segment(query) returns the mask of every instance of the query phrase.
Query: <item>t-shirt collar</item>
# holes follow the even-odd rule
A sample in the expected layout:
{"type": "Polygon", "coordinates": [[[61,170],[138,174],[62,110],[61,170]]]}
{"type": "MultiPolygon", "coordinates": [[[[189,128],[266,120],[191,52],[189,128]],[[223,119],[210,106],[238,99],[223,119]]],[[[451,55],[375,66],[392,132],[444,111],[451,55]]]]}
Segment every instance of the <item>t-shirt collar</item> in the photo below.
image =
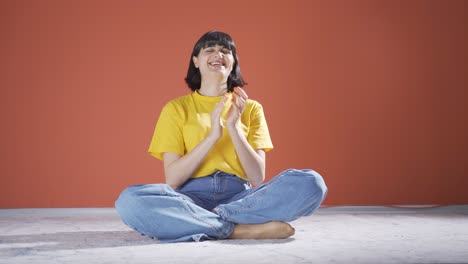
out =
{"type": "Polygon", "coordinates": [[[207,96],[200,94],[198,88],[193,94],[196,99],[199,100],[207,102],[218,102],[224,97],[222,96],[207,96]]]}

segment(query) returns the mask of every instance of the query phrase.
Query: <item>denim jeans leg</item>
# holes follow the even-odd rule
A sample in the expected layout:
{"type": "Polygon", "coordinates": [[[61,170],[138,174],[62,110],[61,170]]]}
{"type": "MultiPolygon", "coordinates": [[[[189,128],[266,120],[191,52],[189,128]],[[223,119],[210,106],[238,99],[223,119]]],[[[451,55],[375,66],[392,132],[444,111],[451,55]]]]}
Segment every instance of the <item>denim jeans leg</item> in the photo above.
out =
{"type": "Polygon", "coordinates": [[[276,176],[268,182],[250,190],[248,190],[236,196],[230,201],[224,204],[218,206],[213,210],[225,220],[241,224],[252,224],[263,223],[271,221],[292,221],[302,216],[311,215],[320,205],[324,199],[328,191],[323,179],[320,174],[312,170],[305,170],[289,169],[276,176]]]}
{"type": "Polygon", "coordinates": [[[204,209],[196,204],[188,197],[182,194],[176,192],[166,184],[149,184],[145,185],[140,185],[130,186],[122,192],[115,204],[116,209],[124,223],[144,235],[151,237],[155,237],[164,242],[200,241],[207,239],[220,239],[228,237],[232,232],[234,227],[233,223],[221,219],[218,215],[204,209]]]}

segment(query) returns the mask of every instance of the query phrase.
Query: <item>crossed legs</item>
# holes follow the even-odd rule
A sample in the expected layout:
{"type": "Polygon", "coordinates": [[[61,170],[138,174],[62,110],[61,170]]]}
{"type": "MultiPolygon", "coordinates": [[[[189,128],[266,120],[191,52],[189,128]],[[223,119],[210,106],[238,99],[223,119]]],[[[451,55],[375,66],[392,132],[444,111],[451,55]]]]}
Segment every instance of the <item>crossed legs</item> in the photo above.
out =
{"type": "Polygon", "coordinates": [[[189,197],[174,191],[167,184],[154,184],[130,186],[121,194],[115,205],[124,223],[141,233],[150,237],[156,237],[163,242],[198,241],[209,239],[277,239],[291,237],[294,233],[294,229],[287,223],[303,216],[312,214],[320,205],[328,192],[321,176],[316,172],[309,170],[297,170],[291,169],[281,173],[267,183],[234,196],[227,202],[218,206],[211,212],[199,206],[189,197]]]}

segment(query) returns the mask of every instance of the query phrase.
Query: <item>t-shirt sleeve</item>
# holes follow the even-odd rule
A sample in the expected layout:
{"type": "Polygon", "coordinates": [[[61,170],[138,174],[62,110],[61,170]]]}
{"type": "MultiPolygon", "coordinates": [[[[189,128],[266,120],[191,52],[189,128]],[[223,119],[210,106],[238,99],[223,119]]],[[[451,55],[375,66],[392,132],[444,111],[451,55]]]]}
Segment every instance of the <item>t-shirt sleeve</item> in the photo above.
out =
{"type": "Polygon", "coordinates": [[[255,149],[262,149],[266,152],[274,148],[270,136],[266,120],[264,115],[263,108],[261,104],[257,103],[254,108],[251,115],[251,123],[248,134],[247,139],[251,146],[255,149]]]}
{"type": "Polygon", "coordinates": [[[155,129],[148,151],[152,156],[158,159],[163,160],[163,152],[169,152],[176,153],[180,155],[184,155],[184,143],[182,131],[182,124],[181,117],[174,105],[171,103],[167,103],[163,108],[160,115],[156,125],[155,129]]]}

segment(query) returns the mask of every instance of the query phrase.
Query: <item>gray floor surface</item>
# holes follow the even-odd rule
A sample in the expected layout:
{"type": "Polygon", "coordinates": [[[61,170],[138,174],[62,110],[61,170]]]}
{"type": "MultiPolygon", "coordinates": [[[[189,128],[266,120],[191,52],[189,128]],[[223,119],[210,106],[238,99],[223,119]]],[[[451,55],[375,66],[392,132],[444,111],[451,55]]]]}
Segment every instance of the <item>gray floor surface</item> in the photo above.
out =
{"type": "Polygon", "coordinates": [[[283,240],[226,240],[191,243],[161,244],[138,234],[122,224],[113,208],[24,209],[0,209],[0,264],[35,263],[113,263],[270,263],[440,263],[468,263],[468,205],[429,208],[399,207],[331,207],[321,208],[312,216],[302,218],[292,223],[297,233],[291,238],[283,240]]]}

